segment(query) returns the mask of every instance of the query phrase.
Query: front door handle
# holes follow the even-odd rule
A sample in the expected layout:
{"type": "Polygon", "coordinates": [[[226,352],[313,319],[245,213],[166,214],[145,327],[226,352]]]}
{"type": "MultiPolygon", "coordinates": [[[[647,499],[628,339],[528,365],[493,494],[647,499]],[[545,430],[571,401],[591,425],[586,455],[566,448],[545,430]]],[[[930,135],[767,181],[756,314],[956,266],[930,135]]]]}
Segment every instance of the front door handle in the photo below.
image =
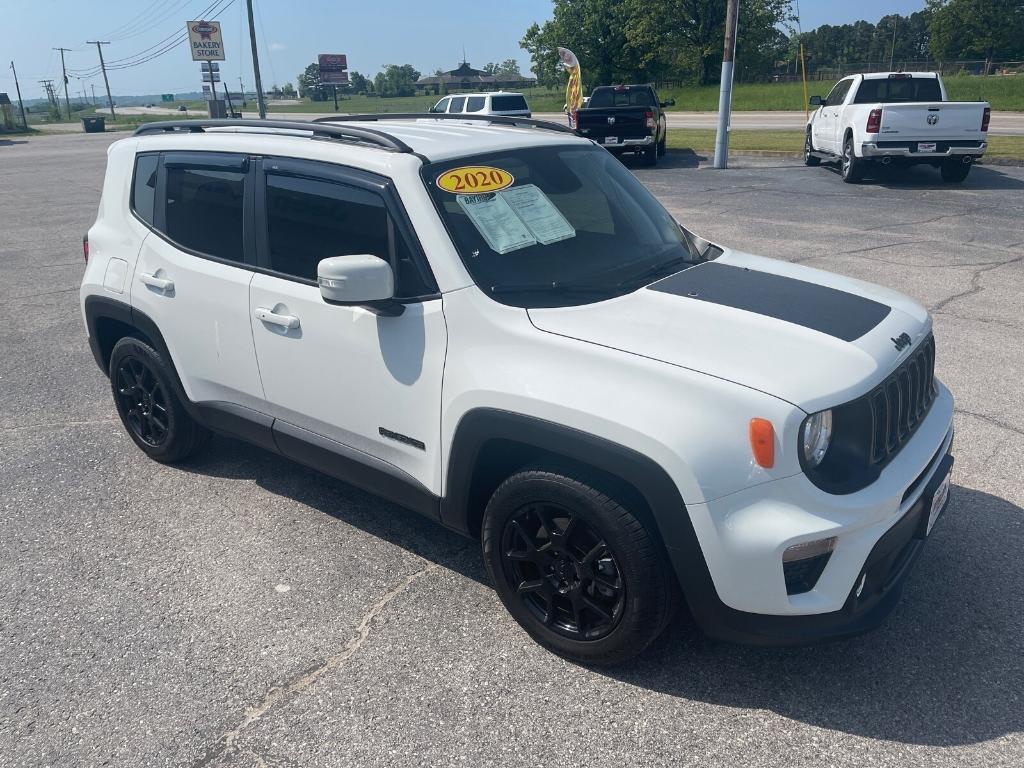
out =
{"type": "Polygon", "coordinates": [[[173,281],[169,279],[158,277],[157,275],[149,273],[141,273],[139,277],[140,281],[144,284],[155,288],[166,293],[173,291],[174,287],[173,281]]]}
{"type": "Polygon", "coordinates": [[[254,316],[263,322],[279,326],[279,327],[290,330],[299,328],[300,324],[299,318],[293,315],[279,314],[272,311],[272,309],[261,307],[257,307],[254,311],[254,316]]]}

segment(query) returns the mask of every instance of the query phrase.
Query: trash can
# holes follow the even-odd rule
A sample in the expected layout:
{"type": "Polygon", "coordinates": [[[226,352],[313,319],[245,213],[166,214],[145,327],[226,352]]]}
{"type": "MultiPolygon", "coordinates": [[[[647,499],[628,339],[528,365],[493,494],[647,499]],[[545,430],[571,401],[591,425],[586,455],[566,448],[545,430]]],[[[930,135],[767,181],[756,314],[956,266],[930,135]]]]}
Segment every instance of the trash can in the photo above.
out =
{"type": "Polygon", "coordinates": [[[99,116],[97,117],[83,117],[82,120],[84,132],[90,133],[97,132],[105,132],[105,116],[99,116]]]}

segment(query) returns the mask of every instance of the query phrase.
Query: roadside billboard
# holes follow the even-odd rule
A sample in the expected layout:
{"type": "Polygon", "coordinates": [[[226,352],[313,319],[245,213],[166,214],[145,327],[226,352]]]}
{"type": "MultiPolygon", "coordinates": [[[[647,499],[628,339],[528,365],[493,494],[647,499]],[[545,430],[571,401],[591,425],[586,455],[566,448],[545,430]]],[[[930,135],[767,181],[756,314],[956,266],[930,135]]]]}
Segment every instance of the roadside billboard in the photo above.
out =
{"type": "Polygon", "coordinates": [[[324,85],[348,85],[349,81],[347,69],[347,56],[344,54],[320,54],[318,57],[318,64],[320,72],[320,82],[324,85]]]}
{"type": "Polygon", "coordinates": [[[220,22],[199,20],[186,22],[193,61],[223,61],[225,57],[220,22]]]}

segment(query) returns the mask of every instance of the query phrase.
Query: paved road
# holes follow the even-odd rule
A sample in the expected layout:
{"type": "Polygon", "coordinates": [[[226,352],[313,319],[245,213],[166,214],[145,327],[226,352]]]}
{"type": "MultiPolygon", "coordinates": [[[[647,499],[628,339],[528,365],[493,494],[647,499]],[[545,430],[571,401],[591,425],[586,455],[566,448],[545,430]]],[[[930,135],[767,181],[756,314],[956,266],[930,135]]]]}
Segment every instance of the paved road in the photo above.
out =
{"type": "MultiPolygon", "coordinates": [[[[751,112],[737,111],[732,113],[732,128],[739,130],[803,130],[806,125],[805,113],[789,111],[781,112],[751,112]]],[[[717,112],[666,112],[669,128],[717,128],[717,112]]],[[[989,133],[993,135],[1024,135],[1024,112],[993,112],[989,133]]],[[[151,114],[155,115],[178,114],[185,115],[174,110],[156,107],[152,108],[136,107],[119,109],[119,113],[136,115],[151,114]]],[[[270,113],[269,117],[305,121],[325,116],[325,113],[270,113]]],[[[536,113],[537,118],[565,122],[565,116],[560,113],[536,113]]],[[[246,117],[258,117],[258,112],[244,111],[246,117]]],[[[97,112],[109,113],[108,108],[97,112]]]]}
{"type": "Polygon", "coordinates": [[[863,638],[808,649],[749,649],[706,640],[682,617],[641,660],[613,671],[586,670],[541,651],[508,617],[490,587],[476,546],[404,511],[259,450],[222,438],[193,463],[171,469],[143,459],[117,423],[106,382],[89,355],[77,302],[82,235],[95,216],[109,136],[75,135],[0,142],[0,457],[0,766],[485,766],[489,765],[882,766],[1018,767],[1024,763],[1024,568],[1024,319],[1024,168],[975,168],[964,186],[944,186],[929,168],[851,188],[830,171],[789,164],[739,166],[727,172],[696,170],[693,156],[672,154],[664,166],[637,173],[676,215],[703,234],[727,244],[899,287],[934,309],[939,372],[958,397],[955,483],[952,506],[934,534],[895,613],[883,628],[863,638]]]}

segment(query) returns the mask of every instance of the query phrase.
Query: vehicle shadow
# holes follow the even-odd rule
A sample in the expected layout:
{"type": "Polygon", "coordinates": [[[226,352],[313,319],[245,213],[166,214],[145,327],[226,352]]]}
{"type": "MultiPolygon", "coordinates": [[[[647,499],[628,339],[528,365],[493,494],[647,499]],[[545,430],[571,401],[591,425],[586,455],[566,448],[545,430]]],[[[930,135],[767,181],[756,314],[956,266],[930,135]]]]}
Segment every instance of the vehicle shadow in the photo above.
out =
{"type": "Polygon", "coordinates": [[[29,142],[26,140],[18,140],[4,139],[0,139],[0,147],[7,146],[11,146],[19,144],[25,144],[29,142]]]}
{"type": "Polygon", "coordinates": [[[651,171],[679,169],[694,169],[699,167],[700,163],[709,160],[708,156],[700,154],[691,149],[669,149],[666,154],[659,158],[656,166],[646,166],[638,154],[623,154],[619,158],[624,165],[632,170],[640,170],[651,171]]]}
{"type": "MultiPolygon", "coordinates": [[[[948,183],[943,181],[937,168],[926,166],[899,167],[895,166],[880,166],[869,168],[860,184],[866,186],[876,185],[889,189],[928,190],[950,190],[965,189],[988,190],[1024,190],[1024,180],[1011,176],[1005,172],[1006,166],[999,166],[978,164],[974,167],[964,181],[957,183],[948,183]]],[[[839,176],[839,165],[822,165],[839,176]]]]}
{"type": "MultiPolygon", "coordinates": [[[[1016,554],[1024,549],[1024,510],[1002,498],[954,485],[951,503],[909,580],[900,605],[882,628],[858,638],[810,647],[788,648],[747,647],[711,640],[698,630],[684,609],[670,627],[645,653],[623,666],[594,670],[618,681],[671,696],[736,708],[763,708],[806,724],[866,737],[916,745],[945,746],[973,744],[1024,730],[1024,712],[1020,698],[1024,685],[1024,632],[1021,627],[1020,595],[1024,593],[1024,574],[1016,554]]],[[[335,480],[246,444],[218,437],[210,450],[179,468],[202,475],[251,480],[268,491],[297,501],[490,588],[478,545],[417,515],[335,480]]]]}

